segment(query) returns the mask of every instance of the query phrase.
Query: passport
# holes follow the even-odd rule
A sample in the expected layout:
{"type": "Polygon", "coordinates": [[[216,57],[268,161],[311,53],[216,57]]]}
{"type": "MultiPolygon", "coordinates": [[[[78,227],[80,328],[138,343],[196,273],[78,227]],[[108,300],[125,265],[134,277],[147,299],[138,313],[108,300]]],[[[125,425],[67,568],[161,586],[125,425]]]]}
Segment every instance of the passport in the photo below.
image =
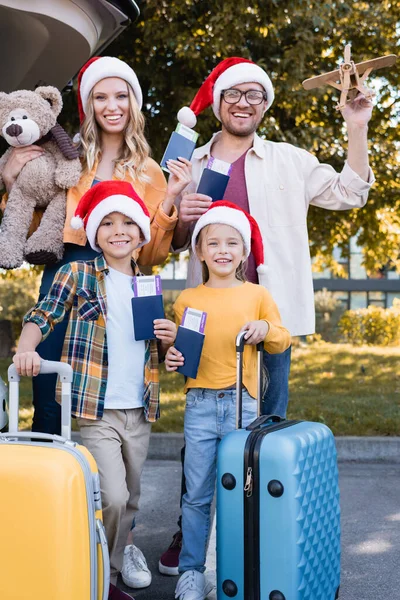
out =
{"type": "Polygon", "coordinates": [[[153,321],[156,319],[161,319],[165,318],[163,302],[163,295],[155,295],[151,296],[134,297],[131,299],[135,339],[136,341],[145,340],[156,339],[154,332],[154,325],[153,321]]]}
{"type": "Polygon", "coordinates": [[[178,326],[177,336],[174,344],[175,348],[181,352],[184,357],[185,361],[183,366],[177,368],[177,372],[193,379],[197,377],[198,369],[205,337],[202,333],[180,326],[178,326]]]}
{"type": "Polygon", "coordinates": [[[203,171],[197,190],[197,193],[205,194],[211,197],[212,201],[223,200],[232,170],[232,164],[222,160],[210,157],[206,167],[203,171]]]}
{"type": "Polygon", "coordinates": [[[169,173],[166,163],[169,159],[178,160],[178,157],[182,157],[190,160],[194,151],[198,137],[198,134],[193,130],[179,123],[176,129],[177,130],[172,133],[162,159],[160,165],[163,170],[169,173]]]}
{"type": "Polygon", "coordinates": [[[225,175],[218,172],[212,170],[206,167],[203,171],[197,190],[197,193],[205,194],[211,197],[213,201],[220,200],[224,198],[225,191],[229,181],[229,175],[225,175]]]}
{"type": "Polygon", "coordinates": [[[134,297],[131,299],[135,341],[144,340],[156,339],[154,332],[154,325],[153,320],[158,319],[165,318],[160,276],[141,276],[133,278],[133,283],[134,297]]]}

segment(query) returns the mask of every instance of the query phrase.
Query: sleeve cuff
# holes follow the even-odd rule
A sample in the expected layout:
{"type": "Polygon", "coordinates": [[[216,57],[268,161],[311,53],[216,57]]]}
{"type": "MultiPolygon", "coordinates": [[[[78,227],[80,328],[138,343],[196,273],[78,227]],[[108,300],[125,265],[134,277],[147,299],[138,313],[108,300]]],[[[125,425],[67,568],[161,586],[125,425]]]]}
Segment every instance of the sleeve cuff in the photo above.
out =
{"type": "Polygon", "coordinates": [[[269,341],[270,336],[271,338],[272,333],[271,331],[272,327],[270,322],[266,319],[262,319],[263,321],[267,323],[268,327],[268,331],[264,339],[264,343],[269,341]]]}
{"type": "Polygon", "coordinates": [[[42,340],[51,332],[52,328],[47,319],[44,318],[38,311],[34,311],[27,314],[23,319],[23,324],[29,323],[33,323],[37,325],[40,329],[42,334],[42,340]]]}
{"type": "Polygon", "coordinates": [[[174,229],[178,219],[178,212],[176,206],[172,206],[172,214],[169,216],[165,213],[160,204],[155,216],[155,220],[158,226],[163,229],[168,231],[174,229]]]}
{"type": "Polygon", "coordinates": [[[349,166],[347,160],[344,165],[343,169],[340,175],[340,180],[343,186],[350,191],[360,194],[361,193],[368,192],[374,183],[375,179],[372,169],[369,167],[368,177],[368,181],[365,181],[349,166]]]}

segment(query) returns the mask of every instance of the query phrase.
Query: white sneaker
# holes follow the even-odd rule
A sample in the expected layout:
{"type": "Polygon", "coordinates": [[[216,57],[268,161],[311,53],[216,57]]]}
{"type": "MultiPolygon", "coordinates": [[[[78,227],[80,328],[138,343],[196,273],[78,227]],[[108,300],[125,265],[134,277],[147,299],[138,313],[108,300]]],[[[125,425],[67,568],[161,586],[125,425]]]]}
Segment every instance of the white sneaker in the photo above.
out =
{"type": "Polygon", "coordinates": [[[213,589],[213,585],[206,581],[205,575],[195,570],[190,570],[183,573],[178,581],[175,592],[175,596],[176,600],[205,600],[207,596],[213,589]]]}
{"type": "Polygon", "coordinates": [[[143,588],[148,587],[151,583],[152,578],[150,570],[148,568],[145,557],[139,548],[132,544],[126,546],[124,550],[123,566],[121,573],[124,584],[132,588],[143,588]]]}

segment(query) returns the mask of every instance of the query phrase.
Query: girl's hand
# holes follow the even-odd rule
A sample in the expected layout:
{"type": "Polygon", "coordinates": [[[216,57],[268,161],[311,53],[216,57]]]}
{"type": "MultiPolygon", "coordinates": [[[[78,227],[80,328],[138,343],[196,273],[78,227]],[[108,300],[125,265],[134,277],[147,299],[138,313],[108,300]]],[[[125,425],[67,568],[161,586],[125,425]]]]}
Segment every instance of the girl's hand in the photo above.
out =
{"type": "Polygon", "coordinates": [[[244,337],[247,344],[255,345],[265,340],[269,330],[269,326],[267,322],[263,320],[257,320],[246,323],[241,329],[241,331],[247,331],[244,337]]]}
{"type": "Polygon", "coordinates": [[[5,187],[8,193],[11,191],[13,185],[18,177],[20,172],[27,162],[41,156],[44,152],[44,150],[38,146],[34,145],[30,145],[19,148],[13,148],[7,162],[4,167],[2,175],[5,187]]]}
{"type": "Polygon", "coordinates": [[[187,186],[192,180],[192,165],[190,161],[180,156],[178,160],[173,160],[171,159],[167,161],[167,166],[170,174],[167,187],[166,198],[175,198],[180,195],[187,186]]]}
{"type": "Polygon", "coordinates": [[[167,319],[155,319],[154,322],[154,333],[157,339],[161,341],[164,344],[169,346],[173,344],[176,338],[177,330],[175,323],[167,319]]]}
{"type": "Polygon", "coordinates": [[[165,366],[167,371],[171,372],[176,371],[178,367],[183,366],[184,362],[184,357],[175,347],[171,346],[168,350],[165,357],[165,366]]]}
{"type": "Polygon", "coordinates": [[[16,367],[18,374],[22,376],[35,376],[39,374],[40,370],[40,358],[39,354],[35,351],[27,351],[25,352],[16,353],[13,358],[13,361],[16,367]]]}

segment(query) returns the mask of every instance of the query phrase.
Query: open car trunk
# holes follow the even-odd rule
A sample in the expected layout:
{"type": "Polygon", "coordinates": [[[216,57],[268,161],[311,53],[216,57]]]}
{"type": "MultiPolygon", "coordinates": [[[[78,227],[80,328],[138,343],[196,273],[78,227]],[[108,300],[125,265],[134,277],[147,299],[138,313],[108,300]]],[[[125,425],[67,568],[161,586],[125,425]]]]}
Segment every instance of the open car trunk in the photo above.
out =
{"type": "Polygon", "coordinates": [[[92,55],[100,54],[127,26],[139,16],[138,4],[131,0],[0,0],[0,83],[0,90],[8,93],[17,89],[33,89],[39,84],[49,84],[62,89],[92,55]]]}

